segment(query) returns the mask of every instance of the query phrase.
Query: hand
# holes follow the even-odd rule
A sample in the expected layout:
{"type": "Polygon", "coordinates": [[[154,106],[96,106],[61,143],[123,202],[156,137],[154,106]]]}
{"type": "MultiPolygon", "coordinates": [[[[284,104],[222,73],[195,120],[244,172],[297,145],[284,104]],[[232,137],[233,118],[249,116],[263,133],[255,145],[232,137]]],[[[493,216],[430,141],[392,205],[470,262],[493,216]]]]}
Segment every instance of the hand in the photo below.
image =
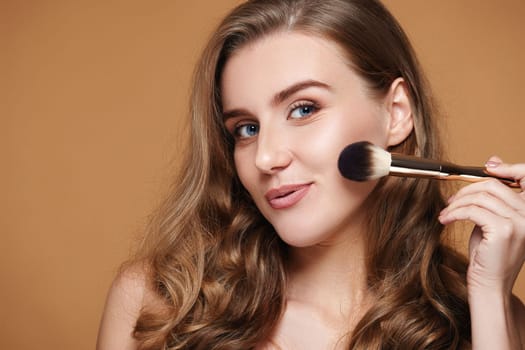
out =
{"type": "Polygon", "coordinates": [[[448,206],[441,212],[439,219],[442,224],[446,224],[461,220],[469,220],[475,224],[469,243],[469,250],[470,262],[467,277],[467,282],[469,293],[473,290],[482,290],[496,292],[510,295],[516,279],[525,260],[525,164],[504,164],[498,157],[491,157],[486,165],[487,171],[496,176],[513,178],[520,183],[520,190],[514,190],[494,179],[491,179],[466,186],[449,199],[448,206]]]}

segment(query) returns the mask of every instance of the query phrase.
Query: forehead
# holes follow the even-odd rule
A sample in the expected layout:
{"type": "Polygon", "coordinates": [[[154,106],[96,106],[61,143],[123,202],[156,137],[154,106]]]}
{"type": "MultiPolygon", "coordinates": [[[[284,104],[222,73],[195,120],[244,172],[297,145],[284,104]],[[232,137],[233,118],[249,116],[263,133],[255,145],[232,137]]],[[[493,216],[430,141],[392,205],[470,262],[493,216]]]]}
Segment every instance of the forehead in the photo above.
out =
{"type": "Polygon", "coordinates": [[[239,49],[227,61],[222,75],[221,84],[222,100],[224,108],[234,107],[238,102],[247,102],[254,98],[274,93],[283,89],[299,81],[312,79],[321,81],[331,86],[336,86],[344,78],[353,73],[342,49],[334,42],[322,37],[299,32],[278,32],[263,37],[239,49]]]}

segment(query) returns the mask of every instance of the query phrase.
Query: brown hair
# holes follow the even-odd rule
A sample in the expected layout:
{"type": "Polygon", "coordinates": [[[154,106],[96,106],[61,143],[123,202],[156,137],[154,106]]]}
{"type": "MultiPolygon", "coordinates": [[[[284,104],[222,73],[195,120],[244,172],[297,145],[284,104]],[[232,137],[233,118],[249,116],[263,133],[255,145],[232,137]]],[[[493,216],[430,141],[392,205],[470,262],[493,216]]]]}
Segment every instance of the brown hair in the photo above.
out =
{"type": "MultiPolygon", "coordinates": [[[[411,45],[397,22],[379,1],[372,0],[254,0],[240,5],[225,18],[211,38],[196,68],[191,103],[192,126],[189,153],[173,191],[154,215],[139,257],[145,261],[152,288],[165,305],[160,309],[144,308],[133,333],[145,349],[251,349],[268,339],[284,309],[286,247],[257,209],[236,176],[232,158],[233,142],[225,131],[222,121],[220,87],[221,72],[227,59],[243,46],[275,31],[302,31],[334,41],[348,54],[348,64],[368,83],[370,92],[382,97],[396,77],[402,77],[406,82],[414,114],[415,128],[406,140],[395,147],[394,151],[436,158],[440,153],[431,98],[411,45]]],[[[444,206],[443,196],[437,183],[421,179],[386,178],[381,180],[367,200],[372,212],[368,222],[368,284],[379,298],[350,334],[350,349],[412,348],[449,349],[469,346],[470,322],[466,299],[465,262],[443,243],[443,227],[437,222],[437,215],[444,206]]]]}

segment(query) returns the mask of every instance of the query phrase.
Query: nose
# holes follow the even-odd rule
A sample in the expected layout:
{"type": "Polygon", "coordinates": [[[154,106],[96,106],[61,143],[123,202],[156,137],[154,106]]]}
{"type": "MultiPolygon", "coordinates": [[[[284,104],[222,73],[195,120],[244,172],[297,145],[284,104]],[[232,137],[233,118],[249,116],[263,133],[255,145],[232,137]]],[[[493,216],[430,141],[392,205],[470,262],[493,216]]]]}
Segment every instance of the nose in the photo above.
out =
{"type": "Polygon", "coordinates": [[[287,139],[283,133],[278,130],[280,128],[270,127],[265,130],[261,127],[261,128],[257,137],[257,150],[255,160],[255,166],[262,172],[268,174],[272,174],[287,167],[290,163],[292,159],[292,155],[287,143],[287,139]]]}

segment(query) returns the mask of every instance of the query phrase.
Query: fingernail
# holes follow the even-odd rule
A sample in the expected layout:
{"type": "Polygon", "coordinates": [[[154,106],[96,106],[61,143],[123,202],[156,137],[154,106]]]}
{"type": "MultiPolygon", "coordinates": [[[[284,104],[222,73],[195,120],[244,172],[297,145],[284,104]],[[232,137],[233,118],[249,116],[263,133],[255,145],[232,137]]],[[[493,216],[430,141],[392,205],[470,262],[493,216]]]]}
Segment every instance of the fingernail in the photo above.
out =
{"type": "Polygon", "coordinates": [[[490,160],[485,163],[485,167],[490,168],[494,168],[498,167],[501,163],[494,161],[490,160]]]}

